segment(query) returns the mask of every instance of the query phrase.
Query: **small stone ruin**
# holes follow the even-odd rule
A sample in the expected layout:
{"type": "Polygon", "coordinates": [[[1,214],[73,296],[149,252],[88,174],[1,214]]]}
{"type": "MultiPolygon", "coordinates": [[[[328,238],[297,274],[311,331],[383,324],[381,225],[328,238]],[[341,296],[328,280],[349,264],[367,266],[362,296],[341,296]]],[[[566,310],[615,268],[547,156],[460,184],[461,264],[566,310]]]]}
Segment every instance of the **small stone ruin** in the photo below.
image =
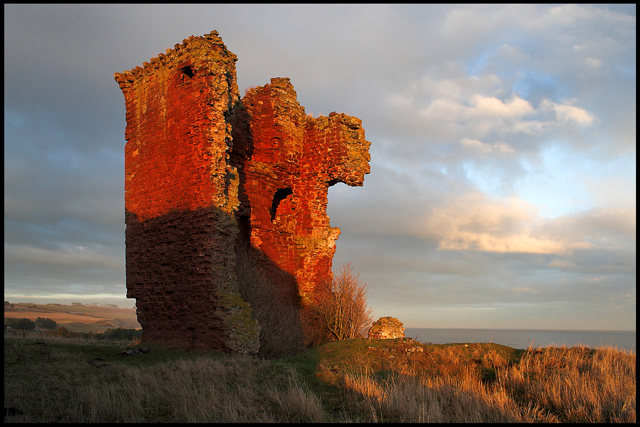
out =
{"type": "Polygon", "coordinates": [[[403,323],[393,317],[382,317],[373,323],[368,333],[368,339],[386,339],[405,338],[403,323]]]}

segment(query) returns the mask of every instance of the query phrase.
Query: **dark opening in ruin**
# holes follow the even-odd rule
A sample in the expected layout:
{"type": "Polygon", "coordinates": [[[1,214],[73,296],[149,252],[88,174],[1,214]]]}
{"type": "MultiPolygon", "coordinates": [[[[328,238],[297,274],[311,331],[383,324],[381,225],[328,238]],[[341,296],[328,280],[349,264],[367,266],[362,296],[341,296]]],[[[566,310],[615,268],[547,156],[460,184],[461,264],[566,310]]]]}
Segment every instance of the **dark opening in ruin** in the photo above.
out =
{"type": "Polygon", "coordinates": [[[249,215],[239,215],[238,218],[239,231],[238,238],[238,245],[240,249],[246,250],[250,245],[251,228],[250,219],[249,215]]]}
{"type": "Polygon", "coordinates": [[[194,72],[191,66],[186,66],[180,69],[180,70],[182,73],[190,78],[191,78],[194,76],[194,72]]]}
{"type": "Polygon", "coordinates": [[[276,216],[277,210],[280,203],[283,200],[293,193],[291,188],[281,188],[276,191],[273,199],[272,206],[270,210],[271,218],[272,223],[276,216]]]}

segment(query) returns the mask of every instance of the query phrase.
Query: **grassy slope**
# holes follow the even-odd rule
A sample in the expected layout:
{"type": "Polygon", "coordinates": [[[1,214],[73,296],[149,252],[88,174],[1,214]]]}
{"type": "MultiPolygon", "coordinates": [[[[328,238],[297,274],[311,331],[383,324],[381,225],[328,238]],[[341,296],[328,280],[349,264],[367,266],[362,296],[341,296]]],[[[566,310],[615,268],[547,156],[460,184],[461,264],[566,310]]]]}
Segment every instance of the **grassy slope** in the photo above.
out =
{"type": "Polygon", "coordinates": [[[299,371],[314,391],[321,396],[326,409],[330,412],[348,410],[343,397],[344,375],[356,373],[385,379],[392,373],[403,372],[410,375],[414,375],[419,372],[429,375],[440,376],[456,375],[471,365],[477,369],[478,377],[487,380],[495,378],[495,366],[487,359],[486,355],[497,355],[503,359],[505,364],[514,364],[520,360],[525,351],[496,344],[483,343],[473,344],[452,344],[430,345],[420,343],[410,338],[389,340],[383,339],[370,340],[356,339],[333,342],[311,349],[301,354],[280,360],[276,363],[288,364],[299,371]]]}
{"type": "Polygon", "coordinates": [[[410,339],[382,340],[349,340],[322,345],[295,356],[269,361],[211,351],[186,351],[148,343],[151,353],[124,358],[119,354],[126,344],[53,339],[43,344],[36,340],[5,339],[5,408],[17,408],[22,414],[5,416],[5,422],[181,422],[209,422],[422,421],[426,420],[445,421],[635,421],[635,355],[604,350],[572,349],[527,352],[496,344],[461,344],[425,345],[410,339]],[[86,362],[97,358],[106,366],[99,368],[86,362]],[[586,398],[582,387],[593,391],[586,398]],[[551,380],[555,377],[561,382],[556,386],[551,380]]]}

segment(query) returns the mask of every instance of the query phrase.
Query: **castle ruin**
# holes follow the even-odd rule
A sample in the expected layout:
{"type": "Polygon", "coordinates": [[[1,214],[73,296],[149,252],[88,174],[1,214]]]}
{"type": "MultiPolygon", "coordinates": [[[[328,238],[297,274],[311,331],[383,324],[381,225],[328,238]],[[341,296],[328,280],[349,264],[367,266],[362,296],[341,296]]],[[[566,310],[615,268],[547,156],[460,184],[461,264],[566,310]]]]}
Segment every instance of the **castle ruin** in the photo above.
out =
{"type": "Polygon", "coordinates": [[[340,113],[314,119],[305,113],[288,78],[272,78],[269,84],[248,90],[242,99],[238,92],[235,68],[236,56],[227,49],[215,30],[201,37],[192,36],[137,68],[114,75],[124,95],[126,108],[125,159],[126,282],[128,298],[136,298],[137,318],[143,329],[143,339],[183,346],[211,348],[255,354],[260,346],[260,324],[238,278],[239,259],[250,253],[272,284],[282,291],[273,295],[299,307],[314,303],[316,285],[331,278],[332,260],[340,229],[331,226],[326,212],[328,187],[340,182],[353,186],[363,186],[364,175],[370,172],[368,146],[360,120],[340,113]]]}

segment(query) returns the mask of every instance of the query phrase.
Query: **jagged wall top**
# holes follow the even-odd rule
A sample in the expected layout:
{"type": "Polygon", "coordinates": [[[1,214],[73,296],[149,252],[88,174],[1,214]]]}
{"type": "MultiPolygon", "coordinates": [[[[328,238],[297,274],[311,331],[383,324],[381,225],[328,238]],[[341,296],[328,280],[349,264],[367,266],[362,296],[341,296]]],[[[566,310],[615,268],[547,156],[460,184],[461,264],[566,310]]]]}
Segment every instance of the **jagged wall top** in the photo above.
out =
{"type": "Polygon", "coordinates": [[[164,66],[171,67],[182,63],[189,57],[197,57],[202,61],[202,65],[213,62],[229,64],[234,65],[237,60],[237,56],[228,50],[220,37],[218,32],[214,30],[203,36],[191,36],[183,40],[182,44],[175,44],[174,48],[168,48],[165,53],[161,53],[151,59],[150,62],[144,62],[142,66],[136,66],[134,69],[120,73],[114,73],[114,77],[123,91],[140,77],[154,73],[156,69],[164,66]]]}

